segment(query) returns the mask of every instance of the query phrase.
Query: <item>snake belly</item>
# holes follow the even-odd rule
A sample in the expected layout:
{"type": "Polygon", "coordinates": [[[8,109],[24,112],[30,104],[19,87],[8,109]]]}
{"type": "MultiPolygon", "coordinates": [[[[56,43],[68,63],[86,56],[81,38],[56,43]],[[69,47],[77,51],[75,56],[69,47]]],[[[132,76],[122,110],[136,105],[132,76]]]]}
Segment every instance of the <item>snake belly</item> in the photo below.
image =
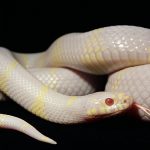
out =
{"type": "MultiPolygon", "coordinates": [[[[137,100],[134,94],[123,89],[121,85],[122,81],[116,82],[115,75],[117,79],[121,71],[124,76],[124,70],[120,71],[118,70],[125,69],[125,71],[133,67],[132,71],[128,71],[128,76],[132,76],[132,72],[136,71],[137,64],[142,71],[142,66],[150,63],[150,30],[145,28],[132,26],[112,26],[110,27],[106,27],[83,33],[74,33],[62,36],[55,41],[45,52],[36,54],[24,54],[14,53],[4,48],[1,48],[0,55],[0,89],[7,95],[24,108],[46,120],[58,123],[77,123],[84,122],[92,118],[112,115],[123,111],[130,107],[133,100],[145,105],[149,108],[150,106],[147,99],[137,100]],[[27,69],[32,68],[37,68],[40,67],[68,67],[84,72],[98,75],[107,74],[111,74],[105,91],[91,94],[84,96],[69,96],[58,93],[56,91],[50,90],[48,86],[44,84],[32,75],[27,69]],[[106,101],[108,98],[114,100],[114,104],[111,106],[107,105],[106,101]],[[118,88],[111,88],[118,82],[118,88]]],[[[139,110],[139,116],[144,119],[148,119],[145,114],[143,115],[139,110]]],[[[128,86],[129,89],[134,86],[128,86]]],[[[135,72],[135,76],[139,76],[135,72]]],[[[135,91],[136,89],[136,83],[135,85],[135,91]]]]}

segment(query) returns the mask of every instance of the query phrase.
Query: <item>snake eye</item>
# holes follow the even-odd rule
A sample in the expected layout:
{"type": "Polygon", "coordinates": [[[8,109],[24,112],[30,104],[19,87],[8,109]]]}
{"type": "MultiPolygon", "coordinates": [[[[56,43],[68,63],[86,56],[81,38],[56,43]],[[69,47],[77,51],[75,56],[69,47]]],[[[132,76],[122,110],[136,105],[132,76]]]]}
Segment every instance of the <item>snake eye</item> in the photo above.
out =
{"type": "Polygon", "coordinates": [[[114,104],[114,100],[110,98],[107,98],[105,101],[105,103],[109,106],[113,105],[114,104]]]}

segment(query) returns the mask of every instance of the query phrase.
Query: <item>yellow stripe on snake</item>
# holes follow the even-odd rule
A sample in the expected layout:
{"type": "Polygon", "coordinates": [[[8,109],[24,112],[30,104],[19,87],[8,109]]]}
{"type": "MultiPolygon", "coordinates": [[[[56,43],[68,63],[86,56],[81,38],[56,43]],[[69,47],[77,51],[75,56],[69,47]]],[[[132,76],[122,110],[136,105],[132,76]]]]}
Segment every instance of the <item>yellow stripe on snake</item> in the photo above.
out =
{"type": "MultiPolygon", "coordinates": [[[[45,52],[33,54],[24,54],[12,52],[4,48],[0,47],[0,90],[17,103],[29,111],[38,116],[49,121],[57,123],[67,124],[87,122],[91,119],[107,117],[132,109],[133,104],[138,110],[138,115],[144,120],[150,120],[150,87],[149,89],[150,81],[150,30],[145,28],[132,26],[110,26],[83,33],[72,33],[58,38],[45,52]],[[93,75],[91,74],[99,75],[108,74],[109,76],[104,92],[95,92],[95,86],[92,79],[93,75]]],[[[40,133],[34,128],[26,122],[16,117],[2,114],[0,116],[0,127],[6,128],[10,128],[21,131],[38,140],[56,145],[56,142],[40,133]]],[[[1,96],[3,100],[5,96],[1,96]]]]}

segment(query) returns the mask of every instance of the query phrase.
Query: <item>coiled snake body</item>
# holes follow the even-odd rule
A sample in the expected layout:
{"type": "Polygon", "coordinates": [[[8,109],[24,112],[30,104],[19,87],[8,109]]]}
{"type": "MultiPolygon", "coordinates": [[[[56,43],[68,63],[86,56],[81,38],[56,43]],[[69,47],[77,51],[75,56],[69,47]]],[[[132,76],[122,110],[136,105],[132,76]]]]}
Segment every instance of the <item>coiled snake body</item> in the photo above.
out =
{"type": "MultiPolygon", "coordinates": [[[[34,54],[21,54],[10,51],[4,48],[0,48],[0,90],[11,98],[21,106],[40,117],[52,122],[68,124],[69,123],[78,123],[87,121],[93,118],[110,116],[121,112],[129,108],[134,103],[137,108],[139,109],[138,114],[143,120],[149,120],[150,96],[150,64],[150,30],[145,28],[132,26],[112,26],[94,30],[86,33],[74,33],[62,36],[55,41],[45,52],[34,54]],[[98,92],[91,94],[95,89],[91,79],[92,75],[86,75],[86,73],[99,75],[106,74],[110,75],[104,92],[98,92]],[[49,67],[56,67],[54,68],[47,68],[49,67]]],[[[43,135],[26,122],[18,118],[12,116],[1,114],[0,117],[0,127],[11,128],[21,131],[39,140],[50,143],[56,144],[56,142],[43,135]],[[16,121],[16,124],[12,123],[16,121]]]]}

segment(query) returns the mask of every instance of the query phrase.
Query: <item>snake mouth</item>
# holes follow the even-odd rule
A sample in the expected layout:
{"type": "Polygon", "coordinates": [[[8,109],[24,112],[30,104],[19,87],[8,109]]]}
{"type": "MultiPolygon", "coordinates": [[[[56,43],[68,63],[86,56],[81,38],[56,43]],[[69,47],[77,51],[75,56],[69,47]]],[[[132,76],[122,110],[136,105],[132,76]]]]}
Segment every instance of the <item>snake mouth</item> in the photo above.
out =
{"type": "MultiPolygon", "coordinates": [[[[121,110],[119,110],[115,112],[110,114],[104,114],[100,116],[94,116],[91,118],[90,119],[92,121],[100,120],[103,119],[111,117],[110,118],[112,117],[110,116],[117,116],[115,115],[120,114],[124,111],[121,110]]],[[[89,117],[88,120],[89,121],[89,117]]]]}
{"type": "Polygon", "coordinates": [[[128,110],[118,110],[118,111],[108,114],[102,116],[102,118],[107,118],[113,116],[117,116],[115,115],[121,114],[126,111],[128,110]]]}
{"type": "Polygon", "coordinates": [[[109,115],[109,116],[113,116],[121,113],[122,111],[123,113],[123,110],[119,110],[115,112],[109,115]]]}
{"type": "Polygon", "coordinates": [[[121,109],[119,109],[115,112],[111,114],[114,115],[120,114],[127,111],[131,108],[132,105],[128,104],[130,105],[125,104],[123,105],[122,105],[121,109]]]}
{"type": "Polygon", "coordinates": [[[100,116],[96,115],[92,117],[95,119],[106,118],[108,118],[112,116],[116,116],[117,114],[121,114],[126,111],[128,110],[126,109],[122,110],[119,110],[112,113],[106,114],[104,114],[100,116]]]}
{"type": "Polygon", "coordinates": [[[111,112],[111,113],[103,115],[105,117],[116,116],[114,115],[120,114],[128,110],[131,106],[129,105],[123,104],[125,105],[121,105],[121,108],[119,104],[117,108],[116,106],[116,110],[111,112]]]}

